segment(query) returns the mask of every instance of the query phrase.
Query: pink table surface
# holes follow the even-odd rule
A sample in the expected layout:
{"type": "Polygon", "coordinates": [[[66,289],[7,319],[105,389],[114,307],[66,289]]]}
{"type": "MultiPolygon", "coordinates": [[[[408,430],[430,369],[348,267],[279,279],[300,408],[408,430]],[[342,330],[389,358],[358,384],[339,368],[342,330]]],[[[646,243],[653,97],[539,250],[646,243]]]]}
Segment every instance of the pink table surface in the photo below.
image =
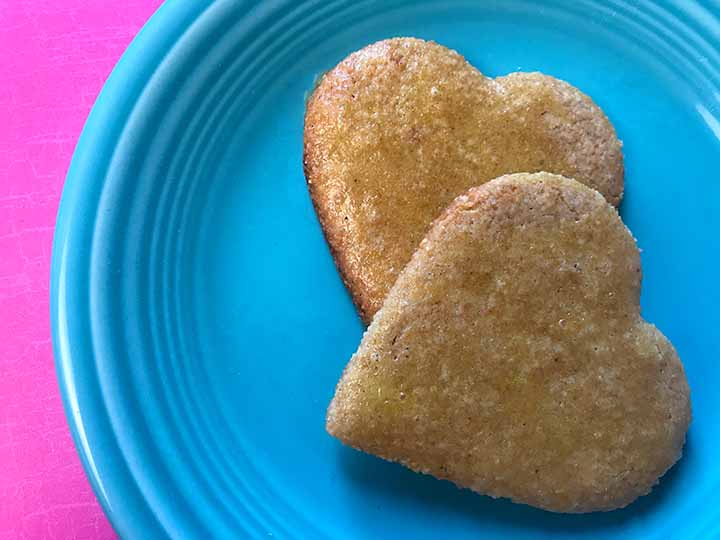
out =
{"type": "Polygon", "coordinates": [[[76,141],[88,113],[107,76],[137,31],[162,2],[155,0],[0,0],[0,540],[82,540],[111,539],[116,537],[93,494],[74,448],[63,412],[54,369],[49,323],[49,268],[53,230],[64,179],[76,141]]]}

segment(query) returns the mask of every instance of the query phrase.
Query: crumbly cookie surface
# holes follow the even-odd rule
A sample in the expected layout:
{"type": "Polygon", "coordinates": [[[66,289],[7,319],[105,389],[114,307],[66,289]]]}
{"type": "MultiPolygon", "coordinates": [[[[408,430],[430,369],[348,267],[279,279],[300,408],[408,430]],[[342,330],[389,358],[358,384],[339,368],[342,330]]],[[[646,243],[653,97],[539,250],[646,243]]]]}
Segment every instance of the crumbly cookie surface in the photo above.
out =
{"type": "Polygon", "coordinates": [[[547,171],[572,177],[600,191],[613,204],[618,205],[623,192],[623,161],[620,143],[610,122],[590,98],[563,81],[538,73],[516,73],[495,79],[487,78],[455,52],[438,44],[408,37],[378,42],[352,54],[324,76],[306,105],[304,167],[314,204],[336,261],[364,321],[369,322],[435,217],[461,192],[505,173],[547,171]]]}
{"type": "Polygon", "coordinates": [[[327,414],[327,430],[346,444],[484,494],[504,497],[556,512],[584,512],[619,508],[648,492],[661,476],[680,457],[690,419],[689,390],[681,362],[669,341],[653,326],[642,319],[639,310],[641,271],[637,246],[616,212],[598,192],[556,174],[511,174],[478,187],[457,198],[434,224],[393,287],[342,376],[327,414]]]}

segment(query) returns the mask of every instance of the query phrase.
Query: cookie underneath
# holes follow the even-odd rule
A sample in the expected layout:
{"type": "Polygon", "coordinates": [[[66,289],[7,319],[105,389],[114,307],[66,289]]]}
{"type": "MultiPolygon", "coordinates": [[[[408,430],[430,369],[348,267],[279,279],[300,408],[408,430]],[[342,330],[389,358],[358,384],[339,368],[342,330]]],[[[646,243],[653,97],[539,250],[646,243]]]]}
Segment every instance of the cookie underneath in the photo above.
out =
{"type": "Polygon", "coordinates": [[[595,191],[561,176],[541,173],[509,175],[478,187],[457,198],[435,223],[398,279],[345,370],[327,414],[327,431],[348,445],[493,497],[503,497],[556,512],[586,512],[621,508],[647,492],[680,456],[690,418],[689,390],[681,362],[669,341],[653,326],[642,319],[639,310],[641,271],[637,245],[614,209],[595,191]]]}
{"type": "Polygon", "coordinates": [[[364,320],[369,322],[432,222],[456,196],[475,186],[506,173],[548,171],[572,177],[600,191],[613,204],[619,204],[623,190],[623,161],[620,143],[610,122],[588,96],[563,81],[538,73],[516,73],[493,79],[484,76],[457,53],[437,44],[407,37],[378,42],[348,56],[322,78],[307,104],[304,138],[304,167],[313,203],[341,274],[364,320]]]}

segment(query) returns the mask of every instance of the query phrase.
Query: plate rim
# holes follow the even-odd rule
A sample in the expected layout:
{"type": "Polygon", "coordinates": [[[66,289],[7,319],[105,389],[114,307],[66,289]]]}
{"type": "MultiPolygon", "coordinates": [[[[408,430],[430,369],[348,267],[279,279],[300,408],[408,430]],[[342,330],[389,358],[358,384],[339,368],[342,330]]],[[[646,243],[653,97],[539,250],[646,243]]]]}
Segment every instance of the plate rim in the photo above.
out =
{"type": "MultiPolygon", "coordinates": [[[[69,269],[87,259],[81,240],[94,230],[95,216],[83,215],[105,182],[106,169],[112,159],[115,147],[142,91],[173,47],[195,20],[214,4],[214,0],[165,0],[151,15],[131,41],[109,74],[90,111],[78,138],[65,179],[57,213],[51,253],[49,295],[51,337],[55,369],[65,415],[75,447],[94,493],[111,525],[120,538],[159,538],[167,536],[167,532],[148,505],[135,509],[145,511],[129,520],[127,511],[117,511],[105,484],[121,485],[120,491],[135,488],[134,493],[124,493],[125,499],[145,502],[137,487],[111,478],[108,483],[103,478],[107,476],[128,478],[122,473],[104,470],[102,476],[96,461],[108,457],[94,455],[93,447],[101,447],[103,453],[118,454],[111,430],[97,428],[98,421],[110,426],[106,411],[100,402],[91,415],[85,415],[86,409],[80,402],[89,402],[98,396],[80,396],[88,383],[84,364],[93,363],[86,355],[88,348],[87,338],[72,322],[71,308],[73,291],[79,281],[69,269]]],[[[89,284],[85,283],[85,293],[89,293],[89,284]]]]}

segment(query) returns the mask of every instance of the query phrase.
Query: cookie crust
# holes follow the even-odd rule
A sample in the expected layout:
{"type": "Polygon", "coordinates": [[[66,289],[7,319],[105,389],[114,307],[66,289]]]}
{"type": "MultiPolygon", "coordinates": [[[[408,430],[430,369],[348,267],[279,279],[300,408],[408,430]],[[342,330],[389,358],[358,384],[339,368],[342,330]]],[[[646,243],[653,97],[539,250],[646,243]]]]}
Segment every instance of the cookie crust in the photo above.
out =
{"type": "Polygon", "coordinates": [[[557,512],[575,513],[617,509],[648,493],[662,475],[680,458],[691,416],[689,389],[682,365],[671,343],[639,314],[641,274],[639,253],[633,238],[615,211],[599,193],[563,176],[539,173],[509,175],[472,189],[456,199],[436,221],[391,290],[343,374],[327,413],[327,431],[348,445],[481,493],[557,512]]]}
{"type": "Polygon", "coordinates": [[[623,190],[623,162],[621,145],[608,118],[590,98],[566,82],[538,73],[516,73],[493,79],[484,76],[458,53],[435,43],[411,38],[397,38],[374,43],[352,54],[324,76],[307,102],[304,133],[304,169],[313,203],[339,270],[365,323],[369,322],[435,217],[459,194],[476,185],[506,173],[548,171],[572,177],[600,191],[613,205],[619,204],[623,190]]]}

